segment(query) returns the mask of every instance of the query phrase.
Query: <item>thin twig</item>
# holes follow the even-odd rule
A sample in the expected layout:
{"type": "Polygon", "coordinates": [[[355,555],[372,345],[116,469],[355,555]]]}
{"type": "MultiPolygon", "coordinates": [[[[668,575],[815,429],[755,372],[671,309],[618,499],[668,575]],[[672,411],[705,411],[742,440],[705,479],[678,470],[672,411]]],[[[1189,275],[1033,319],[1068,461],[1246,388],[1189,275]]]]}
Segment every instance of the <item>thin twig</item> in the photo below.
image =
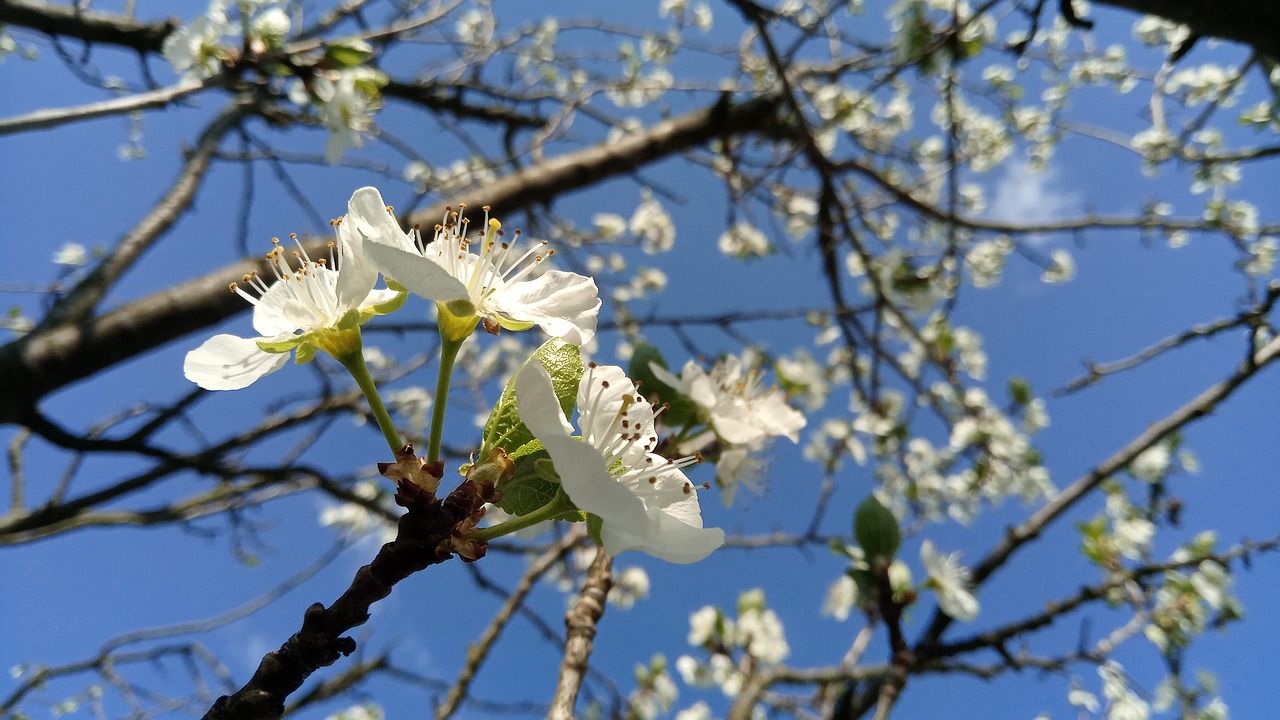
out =
{"type": "Polygon", "coordinates": [[[550,711],[547,716],[548,720],[574,720],[577,699],[583,680],[586,675],[598,622],[605,612],[607,594],[612,585],[611,559],[601,547],[589,570],[578,601],[566,615],[566,643],[557,686],[550,711]]]}

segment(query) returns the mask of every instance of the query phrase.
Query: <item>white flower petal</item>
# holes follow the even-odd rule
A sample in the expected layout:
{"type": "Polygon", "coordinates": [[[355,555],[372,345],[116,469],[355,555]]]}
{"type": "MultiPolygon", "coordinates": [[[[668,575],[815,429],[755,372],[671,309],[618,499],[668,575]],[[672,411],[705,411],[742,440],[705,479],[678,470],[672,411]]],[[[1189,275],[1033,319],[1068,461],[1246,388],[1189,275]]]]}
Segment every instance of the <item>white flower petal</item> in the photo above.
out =
{"type": "Polygon", "coordinates": [[[338,272],[336,280],[336,297],[338,306],[342,312],[359,307],[369,294],[377,281],[378,271],[364,251],[365,240],[351,221],[352,215],[348,214],[347,220],[337,225],[338,249],[338,272]]]}
{"type": "Polygon", "coordinates": [[[254,330],[264,337],[273,337],[294,332],[298,329],[298,325],[287,317],[286,306],[294,296],[286,287],[285,281],[277,281],[264,292],[254,305],[252,316],[252,323],[254,330]]]}
{"type": "Polygon", "coordinates": [[[596,285],[592,279],[575,273],[552,270],[532,280],[510,284],[496,293],[492,299],[498,311],[516,320],[532,321],[550,335],[577,346],[587,343],[595,336],[596,319],[601,303],[596,285]]]}
{"type": "Polygon", "coordinates": [[[660,511],[651,511],[649,525],[643,534],[630,533],[617,523],[604,522],[600,535],[607,553],[614,556],[626,550],[636,549],[669,562],[684,564],[700,561],[724,544],[724,531],[719,528],[704,528],[687,525],[676,518],[660,511]]]}
{"type": "Polygon", "coordinates": [[[972,594],[965,591],[953,591],[949,592],[939,592],[938,597],[939,605],[945,614],[961,622],[969,622],[975,619],[979,613],[979,604],[972,594]]]}
{"type": "MultiPolygon", "coordinates": [[[[616,366],[591,367],[580,384],[577,399],[579,411],[579,425],[587,442],[598,448],[613,444],[617,434],[621,429],[613,424],[626,403],[632,410],[627,414],[630,425],[627,432],[642,440],[655,440],[652,407],[640,394],[621,368],[616,366]]],[[[618,452],[618,457],[625,465],[632,466],[644,461],[647,451],[644,443],[628,442],[618,452]]]]}
{"type": "Polygon", "coordinates": [[[209,339],[198,348],[187,354],[184,363],[184,376],[206,390],[233,390],[245,388],[260,378],[277,370],[285,364],[289,357],[289,353],[268,353],[260,349],[255,339],[246,339],[221,333],[209,339]]]}
{"type": "Polygon", "coordinates": [[[358,305],[360,310],[367,310],[391,301],[397,297],[400,293],[386,288],[373,290],[366,295],[364,301],[358,305]]]}
{"type": "Polygon", "coordinates": [[[680,468],[694,461],[692,457],[673,461],[647,451],[655,444],[653,409],[618,366],[591,366],[584,374],[578,389],[579,424],[583,432],[582,438],[572,437],[553,392],[551,378],[539,364],[530,363],[516,380],[517,409],[526,426],[542,441],[555,465],[564,492],[578,508],[602,520],[600,540],[612,555],[632,548],[672,562],[687,563],[698,561],[723,544],[723,530],[703,528],[697,493],[680,468]]]}
{"type": "Polygon", "coordinates": [[[712,415],[712,424],[718,436],[726,442],[737,445],[745,445],[754,443],[766,437],[766,431],[755,423],[753,418],[744,413],[740,414],[717,413],[712,415]]]}
{"type": "Polygon", "coordinates": [[[650,363],[649,369],[658,381],[677,391],[684,392],[685,384],[681,379],[672,373],[666,368],[655,361],[650,363]]]}
{"type": "Polygon", "coordinates": [[[569,437],[572,433],[573,429],[563,414],[550,377],[544,367],[536,360],[530,360],[516,380],[517,411],[521,420],[534,436],[544,440],[551,437],[569,437]]]}
{"type": "Polygon", "coordinates": [[[354,227],[364,238],[372,242],[388,245],[407,251],[415,250],[412,239],[400,226],[398,222],[388,210],[385,202],[377,189],[372,187],[363,187],[354,192],[348,204],[349,213],[347,221],[354,221],[354,227]]]}
{"type": "Polygon", "coordinates": [[[709,410],[715,407],[717,403],[717,396],[715,384],[709,375],[696,363],[691,360],[686,363],[681,377],[688,377],[688,396],[700,406],[709,410]]]}
{"type": "Polygon", "coordinates": [[[468,288],[433,259],[420,254],[377,242],[369,242],[366,247],[366,252],[382,272],[415,294],[436,302],[444,302],[468,298],[468,288]]]}
{"type": "Polygon", "coordinates": [[[756,416],[768,436],[785,436],[793,442],[798,442],[799,436],[797,432],[808,424],[805,416],[801,413],[787,404],[779,392],[772,392],[766,397],[759,400],[756,409],[756,416]]]}
{"type": "Polygon", "coordinates": [[[643,502],[634,494],[614,479],[599,451],[584,442],[565,436],[540,437],[560,476],[563,490],[580,510],[600,517],[605,526],[629,535],[645,535],[648,527],[648,519],[643,502]]]}

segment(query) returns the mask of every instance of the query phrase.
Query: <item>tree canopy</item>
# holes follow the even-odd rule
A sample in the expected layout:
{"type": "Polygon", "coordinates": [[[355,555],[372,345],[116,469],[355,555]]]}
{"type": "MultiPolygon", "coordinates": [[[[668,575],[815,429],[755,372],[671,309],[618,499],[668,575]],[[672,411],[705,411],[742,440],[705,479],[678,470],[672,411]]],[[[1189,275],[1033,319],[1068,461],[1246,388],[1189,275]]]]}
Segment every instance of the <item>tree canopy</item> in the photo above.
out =
{"type": "Polygon", "coordinates": [[[0,519],[7,679],[0,693],[3,718],[161,716],[375,718],[379,716],[698,718],[1074,717],[1227,719],[1274,707],[1276,520],[1277,298],[1280,7],[1265,1],[676,0],[624,3],[379,0],[213,0],[201,3],[0,1],[0,143],[6,261],[0,265],[0,437],[6,443],[10,501],[0,519]]]}

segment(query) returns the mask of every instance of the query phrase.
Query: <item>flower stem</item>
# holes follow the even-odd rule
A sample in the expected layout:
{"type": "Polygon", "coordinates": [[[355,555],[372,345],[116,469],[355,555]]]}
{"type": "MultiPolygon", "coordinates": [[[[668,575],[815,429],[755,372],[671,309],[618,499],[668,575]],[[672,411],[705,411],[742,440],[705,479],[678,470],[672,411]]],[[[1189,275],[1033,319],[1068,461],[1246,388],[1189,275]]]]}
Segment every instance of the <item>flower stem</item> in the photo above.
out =
{"type": "Polygon", "coordinates": [[[465,338],[458,340],[442,339],[438,379],[436,387],[427,455],[427,462],[434,462],[440,459],[440,450],[444,424],[444,420],[454,363],[465,338]]]}
{"type": "Polygon", "coordinates": [[[534,511],[487,528],[482,528],[466,533],[463,537],[470,540],[487,541],[530,527],[543,521],[552,519],[566,512],[576,509],[572,502],[561,489],[549,503],[534,511]]]}
{"type": "Polygon", "coordinates": [[[336,358],[351,374],[364,395],[377,422],[393,454],[399,452],[403,447],[403,443],[378,392],[374,381],[363,358],[363,353],[358,349],[355,351],[336,358]]]}

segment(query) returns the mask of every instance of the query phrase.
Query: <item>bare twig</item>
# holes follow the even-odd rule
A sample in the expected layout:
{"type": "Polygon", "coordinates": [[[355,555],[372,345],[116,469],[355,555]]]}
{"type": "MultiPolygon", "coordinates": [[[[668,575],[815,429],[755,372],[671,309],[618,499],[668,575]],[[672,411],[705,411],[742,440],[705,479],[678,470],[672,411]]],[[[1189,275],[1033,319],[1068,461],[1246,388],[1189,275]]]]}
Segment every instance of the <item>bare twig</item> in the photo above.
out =
{"type": "Polygon", "coordinates": [[[445,720],[456,712],[466,697],[471,683],[479,669],[510,620],[533,588],[536,582],[585,537],[585,529],[579,525],[542,554],[531,564],[488,625],[478,641],[469,647],[464,667],[440,706],[435,710],[435,720],[445,720]]]}
{"type": "Polygon", "coordinates": [[[566,643],[557,686],[547,720],[572,720],[575,716],[576,701],[587,671],[598,623],[605,610],[607,593],[612,585],[611,558],[600,548],[589,570],[578,601],[566,616],[566,643]]]}
{"type": "Polygon", "coordinates": [[[68,108],[38,110],[23,115],[0,119],[0,136],[36,130],[48,130],[68,123],[168,106],[180,99],[204,89],[207,84],[196,81],[185,81],[176,85],[161,89],[68,108]]]}

